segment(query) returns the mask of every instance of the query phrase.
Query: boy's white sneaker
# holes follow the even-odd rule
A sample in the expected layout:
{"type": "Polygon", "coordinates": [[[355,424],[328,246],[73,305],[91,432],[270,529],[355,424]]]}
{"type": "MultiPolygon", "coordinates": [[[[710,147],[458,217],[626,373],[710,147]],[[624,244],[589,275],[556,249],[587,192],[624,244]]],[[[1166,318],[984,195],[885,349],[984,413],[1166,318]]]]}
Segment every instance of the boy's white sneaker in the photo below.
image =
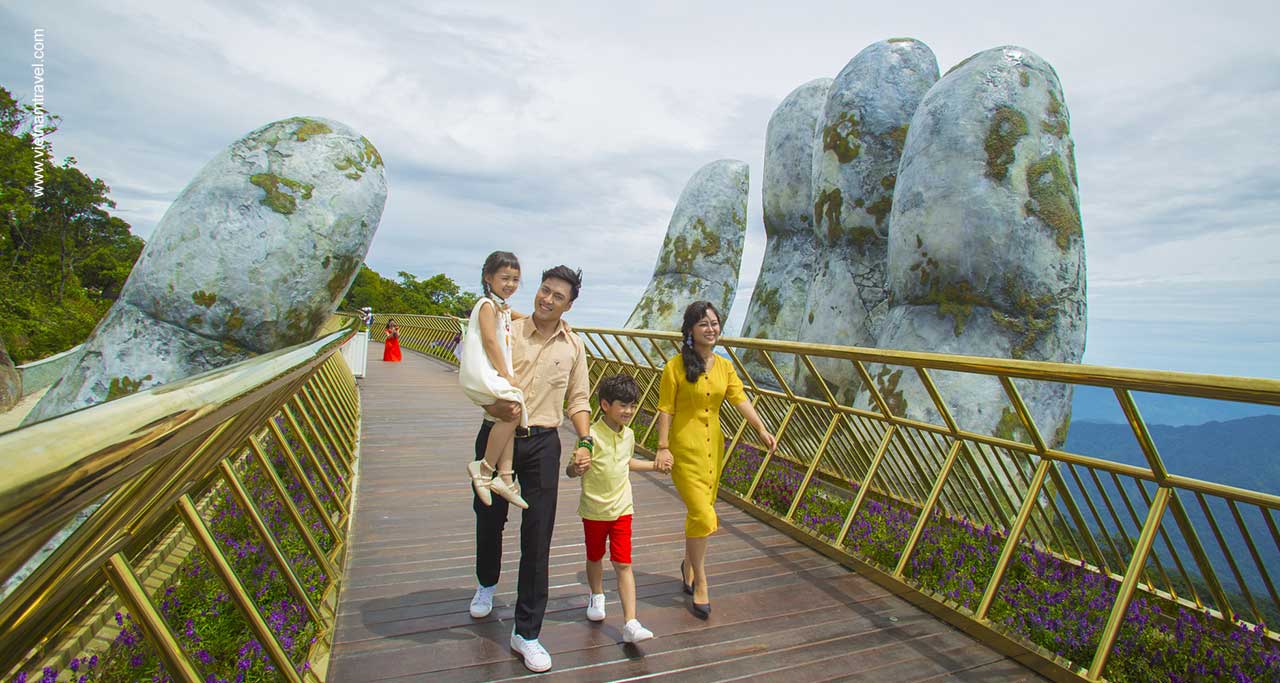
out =
{"type": "Polygon", "coordinates": [[[477,590],[471,601],[469,609],[470,616],[474,618],[483,618],[491,613],[493,605],[493,597],[496,590],[496,585],[491,587],[478,586],[477,590]]]}
{"type": "Polygon", "coordinates": [[[510,640],[510,648],[521,656],[524,664],[531,672],[543,672],[549,670],[552,665],[551,657],[537,639],[527,640],[513,631],[510,640]]]}
{"type": "Polygon", "coordinates": [[[641,625],[638,620],[633,619],[624,624],[623,635],[624,642],[631,643],[639,642],[653,638],[654,634],[649,630],[641,625]]]}
{"type": "Polygon", "coordinates": [[[591,594],[589,598],[589,602],[586,613],[587,617],[590,621],[598,622],[603,621],[606,617],[605,605],[606,599],[604,594],[591,594]]]}

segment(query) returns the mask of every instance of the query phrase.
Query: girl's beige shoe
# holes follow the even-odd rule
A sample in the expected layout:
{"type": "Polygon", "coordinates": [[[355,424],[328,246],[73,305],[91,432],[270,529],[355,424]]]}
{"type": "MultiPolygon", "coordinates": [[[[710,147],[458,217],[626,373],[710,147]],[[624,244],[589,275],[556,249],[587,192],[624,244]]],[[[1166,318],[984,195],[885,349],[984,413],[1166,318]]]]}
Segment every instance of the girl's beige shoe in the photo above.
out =
{"type": "Polygon", "coordinates": [[[487,485],[490,491],[499,495],[514,505],[522,509],[526,509],[529,507],[527,502],[521,497],[519,485],[514,479],[514,472],[510,471],[498,472],[498,475],[489,480],[487,485]],[[504,475],[512,475],[513,479],[512,484],[507,484],[501,477],[504,475]]]}
{"type": "Polygon", "coordinates": [[[491,482],[495,479],[493,470],[484,460],[474,460],[467,465],[467,471],[470,477],[473,488],[480,501],[487,506],[492,506],[492,497],[490,492],[491,482]],[[484,473],[487,468],[488,474],[484,473]]]}

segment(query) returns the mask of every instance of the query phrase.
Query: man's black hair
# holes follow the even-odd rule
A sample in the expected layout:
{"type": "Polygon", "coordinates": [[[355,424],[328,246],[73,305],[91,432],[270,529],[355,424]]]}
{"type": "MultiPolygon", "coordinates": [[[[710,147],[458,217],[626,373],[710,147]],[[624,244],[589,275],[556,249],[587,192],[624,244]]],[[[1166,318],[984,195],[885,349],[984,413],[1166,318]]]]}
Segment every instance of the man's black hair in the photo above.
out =
{"type": "Polygon", "coordinates": [[[580,291],[582,279],[582,269],[574,270],[565,265],[560,265],[543,272],[542,277],[543,282],[551,278],[559,279],[565,281],[571,288],[570,302],[577,299],[580,291]]]}
{"type": "Polygon", "coordinates": [[[612,403],[620,402],[625,403],[637,403],[640,395],[640,389],[637,383],[631,376],[624,374],[615,374],[602,379],[599,384],[597,393],[600,401],[612,403]]]}

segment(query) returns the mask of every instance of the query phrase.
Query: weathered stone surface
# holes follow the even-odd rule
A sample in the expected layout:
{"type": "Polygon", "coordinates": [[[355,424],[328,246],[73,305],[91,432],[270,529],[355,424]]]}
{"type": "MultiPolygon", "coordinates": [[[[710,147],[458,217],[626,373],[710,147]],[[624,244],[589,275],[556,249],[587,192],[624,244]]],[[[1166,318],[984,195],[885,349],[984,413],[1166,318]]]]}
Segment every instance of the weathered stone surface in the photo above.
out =
{"type": "MultiPolygon", "coordinates": [[[[892,303],[877,345],[884,348],[1077,363],[1084,352],[1086,327],[1086,267],[1069,117],[1058,76],[1049,64],[1025,48],[1003,47],[982,52],[957,65],[930,90],[912,121],[901,164],[891,218],[888,279],[892,303]]],[[[999,383],[988,377],[935,372],[941,394],[962,429],[1026,440],[1025,435],[999,383]]],[[[1071,394],[1069,385],[1018,382],[1018,387],[1046,441],[1061,444],[1069,422],[1071,394]]],[[[911,371],[894,378],[895,368],[873,368],[879,386],[909,418],[939,419],[928,395],[911,371]]]]}
{"type": "MultiPolygon", "coordinates": [[[[763,260],[740,336],[777,340],[795,340],[804,315],[818,251],[813,218],[812,179],[815,130],[826,102],[833,79],[820,78],[800,86],[787,95],[771,116],[767,130],[762,182],[763,218],[767,241],[763,260]]],[[[762,356],[750,351],[743,354],[744,365],[755,381],[776,388],[779,384],[762,356]]],[[[789,382],[794,374],[795,357],[774,354],[772,358],[780,374],[789,382]]]]}
{"type": "MultiPolygon", "coordinates": [[[[814,225],[819,255],[798,335],[800,341],[853,346],[872,346],[876,342],[887,307],[885,269],[888,240],[892,232],[890,215],[900,158],[911,118],[923,97],[939,76],[934,53],[921,41],[903,38],[878,42],[865,48],[844,67],[830,88],[813,148],[812,188],[814,225]]],[[[819,368],[840,399],[848,401],[857,382],[855,372],[848,362],[823,362],[819,368]]],[[[817,397],[817,387],[808,386],[808,372],[799,372],[800,388],[817,397]]]]}
{"type": "Polygon", "coordinates": [[[750,167],[742,161],[725,159],[709,163],[697,171],[687,183],[674,209],[651,281],[626,323],[624,328],[680,331],[684,308],[695,300],[709,300],[727,319],[736,290],[744,240],[750,167]]]}
{"type": "Polygon", "coordinates": [[[0,412],[7,411],[20,401],[22,394],[22,384],[20,375],[8,354],[4,342],[0,338],[0,412]]]}
{"type": "Polygon", "coordinates": [[[294,118],[268,124],[222,150],[181,193],[157,226],[116,303],[85,344],[82,359],[67,371],[26,418],[29,423],[158,385],[310,339],[335,309],[359,268],[379,222],[387,191],[382,160],[372,143],[342,123],[316,118],[294,118]]]}

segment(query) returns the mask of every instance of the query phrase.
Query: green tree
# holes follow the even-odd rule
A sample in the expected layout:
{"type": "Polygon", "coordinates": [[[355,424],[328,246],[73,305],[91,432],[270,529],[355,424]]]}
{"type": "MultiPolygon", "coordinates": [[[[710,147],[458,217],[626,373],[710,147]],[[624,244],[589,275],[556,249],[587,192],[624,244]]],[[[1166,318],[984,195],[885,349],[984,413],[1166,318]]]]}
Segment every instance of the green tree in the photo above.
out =
{"type": "Polygon", "coordinates": [[[355,310],[367,306],[378,312],[433,315],[466,315],[475,302],[478,295],[461,289],[459,285],[442,273],[420,281],[414,274],[399,271],[400,283],[382,276],[366,265],[362,266],[340,307],[341,310],[355,310]]]}
{"type": "Polygon", "coordinates": [[[80,171],[74,158],[68,156],[60,163],[54,162],[48,136],[57,131],[57,116],[47,116],[42,127],[36,130],[36,110],[18,102],[7,89],[0,87],[0,333],[16,363],[27,362],[57,353],[83,342],[117,297],[144,245],[127,223],[107,212],[114,207],[107,184],[80,171]],[[45,136],[43,148],[35,147],[36,133],[45,136]]]}

